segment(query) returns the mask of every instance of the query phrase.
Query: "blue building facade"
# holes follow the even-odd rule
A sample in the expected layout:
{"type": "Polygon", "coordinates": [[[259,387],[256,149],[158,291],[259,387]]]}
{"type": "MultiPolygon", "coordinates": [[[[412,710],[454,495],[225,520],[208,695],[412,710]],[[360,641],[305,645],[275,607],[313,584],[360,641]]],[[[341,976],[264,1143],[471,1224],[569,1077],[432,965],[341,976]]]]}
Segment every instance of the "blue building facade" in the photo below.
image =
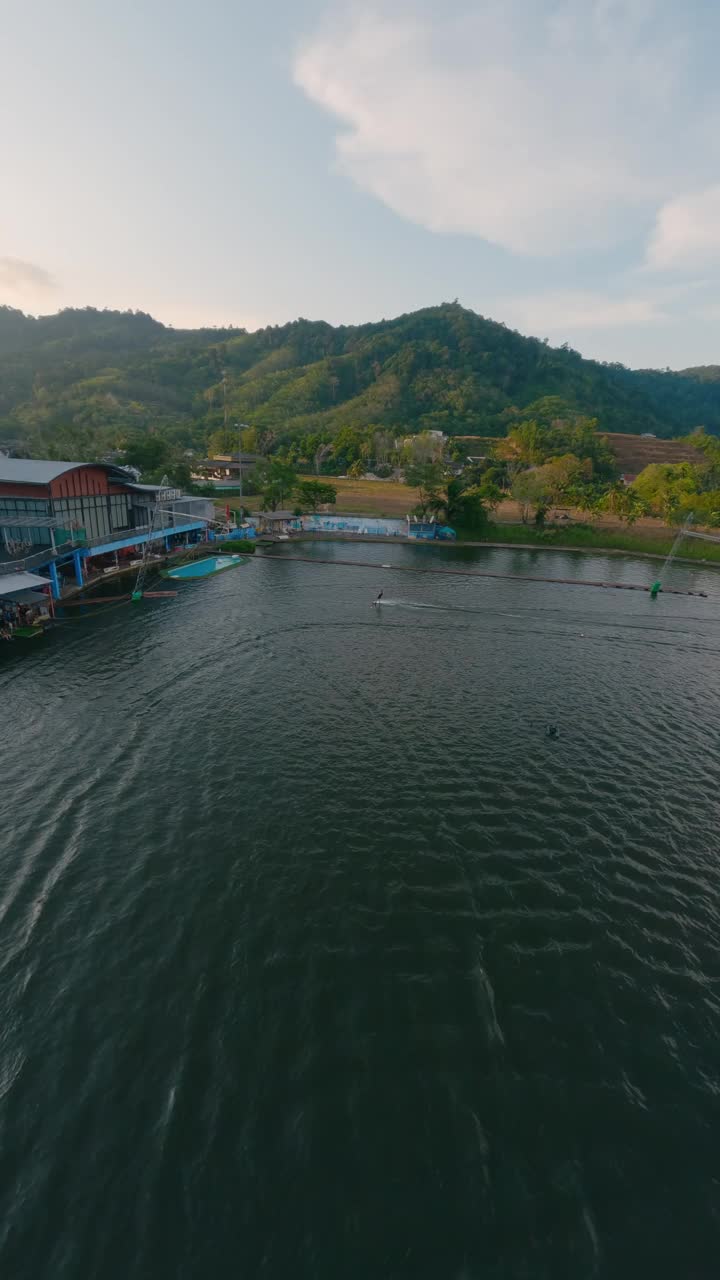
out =
{"type": "Polygon", "coordinates": [[[56,599],[69,581],[82,586],[90,572],[141,554],[149,540],[165,550],[203,538],[215,513],[212,500],[185,496],[179,491],[136,483],[130,473],[115,465],[0,458],[0,570],[27,569],[48,577],[56,599]]]}

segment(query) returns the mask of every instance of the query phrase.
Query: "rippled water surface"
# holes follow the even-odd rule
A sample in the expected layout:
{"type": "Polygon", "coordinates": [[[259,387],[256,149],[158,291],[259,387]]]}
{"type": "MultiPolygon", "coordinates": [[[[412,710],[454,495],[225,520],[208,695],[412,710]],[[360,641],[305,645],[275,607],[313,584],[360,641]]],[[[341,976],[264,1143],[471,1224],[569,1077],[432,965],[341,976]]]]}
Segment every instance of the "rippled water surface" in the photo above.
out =
{"type": "Polygon", "coordinates": [[[720,1274],[720,768],[720,575],[675,567],[674,582],[712,592],[708,600],[477,579],[392,572],[383,563],[650,582],[657,566],[620,559],[331,543],[289,548],[294,554],[377,561],[377,568],[261,560],[204,582],[180,584],[177,599],[67,613],[66,624],[30,653],[0,655],[3,781],[0,804],[0,1275],[8,1280],[486,1280],[707,1280],[720,1274]],[[370,607],[381,585],[388,604],[370,607]]]}

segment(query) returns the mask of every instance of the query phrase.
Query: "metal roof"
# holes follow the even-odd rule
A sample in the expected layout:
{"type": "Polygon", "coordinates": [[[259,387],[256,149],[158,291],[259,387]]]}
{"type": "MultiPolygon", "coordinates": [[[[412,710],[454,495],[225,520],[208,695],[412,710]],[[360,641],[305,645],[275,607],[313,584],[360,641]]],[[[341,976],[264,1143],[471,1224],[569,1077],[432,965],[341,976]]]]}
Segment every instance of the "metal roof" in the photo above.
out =
{"type": "Polygon", "coordinates": [[[263,455],[246,453],[241,456],[235,454],[230,456],[201,459],[193,459],[192,466],[198,468],[215,470],[230,469],[234,470],[238,469],[241,463],[245,466],[253,466],[263,460],[263,455]]]}
{"type": "Polygon", "coordinates": [[[263,455],[256,453],[243,451],[239,452],[235,452],[218,455],[214,455],[212,458],[204,459],[202,463],[226,462],[231,461],[236,462],[240,461],[244,462],[256,462],[261,460],[263,455]]]}
{"type": "Polygon", "coordinates": [[[14,572],[14,573],[0,576],[0,596],[14,596],[19,592],[43,588],[47,588],[50,584],[49,580],[28,572],[14,572]]]}
{"type": "Polygon", "coordinates": [[[124,484],[130,480],[130,476],[119,465],[99,462],[92,463],[73,461],[63,461],[11,458],[0,455],[0,482],[8,482],[47,485],[66,472],[87,467],[98,467],[115,474],[124,484]]]}
{"type": "Polygon", "coordinates": [[[278,510],[274,511],[261,511],[253,513],[257,518],[268,522],[277,521],[290,521],[299,518],[294,511],[284,510],[278,510]]]}
{"type": "Polygon", "coordinates": [[[0,481],[37,484],[48,484],[65,472],[88,464],[64,461],[25,459],[16,458],[0,457],[0,481]]]}

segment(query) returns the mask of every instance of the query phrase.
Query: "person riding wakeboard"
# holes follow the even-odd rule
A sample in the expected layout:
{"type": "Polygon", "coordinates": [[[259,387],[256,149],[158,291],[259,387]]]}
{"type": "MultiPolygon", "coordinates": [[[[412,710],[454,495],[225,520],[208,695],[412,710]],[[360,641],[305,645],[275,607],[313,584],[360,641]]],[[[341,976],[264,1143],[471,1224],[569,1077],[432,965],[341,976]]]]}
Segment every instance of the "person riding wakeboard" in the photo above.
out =
{"type": "Polygon", "coordinates": [[[374,602],[373,601],[374,606],[378,606],[382,600],[384,593],[381,589],[378,595],[374,602]]]}

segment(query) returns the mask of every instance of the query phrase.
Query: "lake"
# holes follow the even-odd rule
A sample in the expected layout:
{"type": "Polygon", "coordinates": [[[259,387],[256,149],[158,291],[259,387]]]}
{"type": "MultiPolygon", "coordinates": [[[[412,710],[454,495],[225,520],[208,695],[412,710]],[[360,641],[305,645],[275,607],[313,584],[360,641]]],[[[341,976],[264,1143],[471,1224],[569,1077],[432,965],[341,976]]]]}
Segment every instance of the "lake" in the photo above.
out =
{"type": "Polygon", "coordinates": [[[707,601],[544,584],[394,572],[382,563],[651,583],[655,563],[575,554],[320,543],[293,545],[206,581],[179,583],[177,598],[67,610],[63,625],[28,653],[0,653],[3,771],[0,816],[0,1275],[14,1280],[504,1280],[707,1280],[717,1274],[720,1240],[717,1151],[720,1134],[720,864],[719,860],[720,574],[676,564],[671,583],[709,592],[707,601]],[[291,555],[377,561],[377,568],[293,562],[291,555]]]}

